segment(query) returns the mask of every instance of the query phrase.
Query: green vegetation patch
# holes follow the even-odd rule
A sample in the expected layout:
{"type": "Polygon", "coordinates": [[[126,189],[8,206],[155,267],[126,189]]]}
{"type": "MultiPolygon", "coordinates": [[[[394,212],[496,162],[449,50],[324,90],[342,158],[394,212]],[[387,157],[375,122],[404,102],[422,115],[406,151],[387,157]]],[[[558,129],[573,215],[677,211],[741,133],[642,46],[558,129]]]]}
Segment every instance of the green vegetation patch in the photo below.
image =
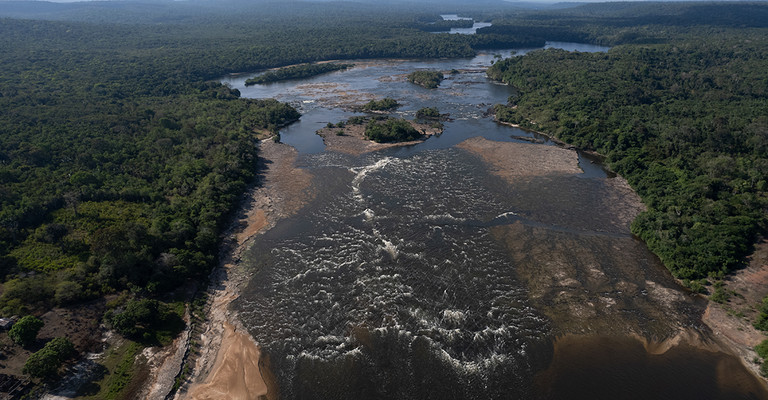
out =
{"type": "Polygon", "coordinates": [[[764,331],[768,331],[768,295],[763,299],[758,311],[758,316],[756,320],[755,320],[753,324],[755,328],[764,331]]]}
{"type": "Polygon", "coordinates": [[[104,318],[107,323],[115,330],[127,338],[135,340],[147,345],[168,345],[184,329],[185,323],[182,318],[184,309],[182,304],[178,307],[174,308],[164,303],[151,299],[136,299],[128,301],[123,307],[116,310],[108,311],[104,318]]]}
{"type": "Polygon", "coordinates": [[[385,98],[380,100],[372,100],[365,104],[362,108],[365,111],[387,111],[394,110],[401,105],[394,99],[390,98],[385,98]]]}
{"type": "Polygon", "coordinates": [[[402,119],[388,118],[382,121],[373,119],[367,123],[365,130],[365,137],[370,140],[380,143],[411,141],[419,139],[422,135],[419,131],[415,129],[409,121],[402,119]]]}
{"type": "Polygon", "coordinates": [[[26,362],[23,368],[23,373],[36,378],[48,379],[57,376],[60,369],[65,361],[75,356],[76,352],[73,344],[67,338],[59,337],[51,340],[40,350],[32,354],[26,362]]]}
{"type": "Polygon", "coordinates": [[[442,117],[439,111],[436,107],[425,107],[418,110],[414,116],[418,119],[433,120],[438,120],[442,118],[442,117]]]}
{"type": "Polygon", "coordinates": [[[754,348],[758,355],[763,359],[768,358],[768,340],[764,340],[754,348]]]}
{"type": "Polygon", "coordinates": [[[407,80],[410,82],[426,88],[431,89],[437,88],[444,78],[444,74],[440,71],[433,71],[422,70],[418,71],[415,71],[407,75],[407,80]]]}
{"type": "Polygon", "coordinates": [[[322,64],[308,64],[286,67],[273,71],[267,72],[261,75],[246,80],[244,85],[248,86],[293,79],[303,79],[330,72],[352,68],[354,64],[320,63],[322,64]]]}
{"type": "Polygon", "coordinates": [[[43,321],[34,316],[28,315],[23,317],[13,325],[9,331],[8,335],[14,342],[23,346],[27,346],[35,341],[40,330],[44,325],[43,321]]]}
{"type": "Polygon", "coordinates": [[[124,398],[123,392],[130,384],[135,375],[137,357],[141,352],[143,346],[135,342],[127,341],[119,346],[110,348],[107,352],[107,355],[101,363],[102,369],[97,381],[84,385],[78,394],[81,398],[91,400],[112,400],[124,398]]]}

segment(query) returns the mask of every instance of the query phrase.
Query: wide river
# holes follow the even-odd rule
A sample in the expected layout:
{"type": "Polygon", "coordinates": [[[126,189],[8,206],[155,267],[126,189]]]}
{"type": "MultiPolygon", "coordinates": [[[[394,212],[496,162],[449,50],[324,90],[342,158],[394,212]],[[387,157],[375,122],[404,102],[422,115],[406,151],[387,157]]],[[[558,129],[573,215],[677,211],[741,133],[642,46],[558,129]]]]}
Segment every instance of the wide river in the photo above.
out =
{"type": "MultiPolygon", "coordinates": [[[[706,303],[678,286],[653,254],[629,232],[629,222],[641,207],[622,179],[606,173],[594,159],[563,149],[557,150],[576,161],[582,172],[518,173],[513,168],[528,170],[533,156],[554,143],[525,131],[495,123],[486,111],[494,104],[506,102],[513,89],[487,80],[484,70],[496,59],[512,55],[513,51],[498,51],[468,59],[359,61],[354,68],[303,80],[245,87],[246,74],[223,80],[249,98],[275,98],[295,105],[303,114],[301,120],[281,131],[281,140],[299,150],[298,165],[312,174],[313,201],[256,239],[247,256],[253,279],[236,304],[245,325],[268,356],[283,399],[768,399],[763,384],[745,370],[735,357],[707,349],[712,336],[700,319],[706,303]],[[355,115],[350,107],[389,96],[403,104],[394,114],[411,119],[419,108],[429,106],[451,115],[442,134],[415,145],[353,155],[327,150],[317,130],[355,115]],[[436,89],[428,90],[406,82],[405,74],[419,69],[456,70],[436,89]],[[516,154],[513,166],[502,166],[508,154],[516,154]],[[485,144],[485,151],[465,144],[485,144]],[[511,178],[498,172],[513,169],[511,178]]],[[[564,43],[548,44],[571,51],[607,51],[602,47],[564,43]]]]}

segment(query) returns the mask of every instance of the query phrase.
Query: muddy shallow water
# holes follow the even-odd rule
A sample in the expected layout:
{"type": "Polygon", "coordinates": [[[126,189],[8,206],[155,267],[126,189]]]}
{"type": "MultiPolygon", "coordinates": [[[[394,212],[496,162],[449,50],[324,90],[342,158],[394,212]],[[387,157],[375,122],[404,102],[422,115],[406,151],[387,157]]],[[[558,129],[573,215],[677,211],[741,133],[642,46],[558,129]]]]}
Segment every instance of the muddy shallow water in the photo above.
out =
{"type": "Polygon", "coordinates": [[[600,167],[573,151],[550,152],[554,143],[530,144],[534,134],[494,123],[485,113],[491,104],[506,101],[510,88],[487,81],[482,70],[494,59],[491,54],[464,60],[362,62],[355,68],[302,81],[244,88],[239,77],[228,81],[249,97],[273,97],[296,104],[304,114],[301,122],[280,132],[283,140],[299,149],[299,164],[313,173],[314,201],[258,238],[247,255],[254,277],[236,304],[242,320],[269,358],[283,398],[527,399],[614,398],[768,398],[761,383],[742,368],[736,359],[715,351],[708,330],[699,320],[705,304],[679,287],[651,253],[629,232],[628,223],[643,207],[621,178],[609,178],[600,167]],[[413,146],[394,148],[357,156],[327,151],[315,130],[353,115],[349,106],[388,95],[404,104],[395,114],[411,118],[420,107],[433,106],[452,115],[443,134],[413,146]],[[448,77],[438,90],[427,90],[399,79],[408,71],[427,68],[461,71],[448,77]]]}

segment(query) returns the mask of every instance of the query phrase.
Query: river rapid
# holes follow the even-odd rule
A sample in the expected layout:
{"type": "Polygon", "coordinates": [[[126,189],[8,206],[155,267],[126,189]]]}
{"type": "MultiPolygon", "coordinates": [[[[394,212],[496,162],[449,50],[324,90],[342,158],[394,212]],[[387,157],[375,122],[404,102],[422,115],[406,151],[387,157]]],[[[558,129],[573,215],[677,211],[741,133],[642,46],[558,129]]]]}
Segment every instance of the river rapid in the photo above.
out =
{"type": "MultiPolygon", "coordinates": [[[[247,98],[272,98],[291,103],[303,113],[301,120],[281,131],[281,140],[299,150],[298,165],[312,174],[313,201],[256,239],[245,256],[252,278],[235,305],[245,326],[262,347],[283,399],[735,399],[768,399],[762,383],[748,373],[734,357],[712,350],[710,333],[700,319],[706,303],[679,287],[653,254],[629,232],[629,222],[643,207],[621,178],[610,175],[589,155],[558,149],[577,168],[572,172],[532,168],[528,157],[556,144],[536,134],[496,123],[487,111],[493,104],[506,102],[512,88],[487,80],[484,70],[500,57],[524,54],[529,48],[482,54],[472,59],[357,61],[354,68],[308,79],[245,87],[246,74],[223,79],[247,98]],[[403,104],[393,115],[411,119],[421,107],[435,107],[451,116],[442,134],[414,145],[355,155],[328,151],[316,130],[356,115],[351,107],[388,96],[403,104]],[[420,68],[446,71],[446,78],[438,89],[428,90],[406,82],[405,75],[420,68]]],[[[554,42],[548,46],[574,51],[607,51],[602,47],[554,42]]]]}

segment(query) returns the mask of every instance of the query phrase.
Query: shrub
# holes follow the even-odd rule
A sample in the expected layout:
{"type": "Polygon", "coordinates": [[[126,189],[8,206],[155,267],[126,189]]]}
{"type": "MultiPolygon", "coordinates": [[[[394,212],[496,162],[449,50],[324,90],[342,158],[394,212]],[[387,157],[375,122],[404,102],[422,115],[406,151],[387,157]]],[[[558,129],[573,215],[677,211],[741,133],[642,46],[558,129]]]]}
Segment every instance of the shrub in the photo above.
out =
{"type": "Polygon", "coordinates": [[[24,346],[34,342],[40,329],[43,327],[44,323],[36,317],[29,315],[20,319],[9,331],[9,336],[14,342],[24,346]]]}
{"type": "Polygon", "coordinates": [[[22,372],[33,377],[40,378],[51,378],[55,376],[63,363],[67,360],[75,355],[74,345],[68,339],[59,337],[53,339],[49,342],[40,350],[32,354],[26,362],[23,368],[22,372]]]}
{"type": "Polygon", "coordinates": [[[759,314],[757,318],[753,324],[755,328],[764,331],[768,331],[768,296],[762,299],[762,303],[759,309],[759,314]]]}
{"type": "Polygon", "coordinates": [[[727,292],[722,281],[716,281],[714,284],[714,291],[710,298],[713,301],[721,304],[727,302],[730,297],[730,293],[727,292]]]}
{"type": "Polygon", "coordinates": [[[757,353],[760,357],[764,359],[768,357],[768,340],[765,340],[759,344],[754,348],[757,353]]]}

